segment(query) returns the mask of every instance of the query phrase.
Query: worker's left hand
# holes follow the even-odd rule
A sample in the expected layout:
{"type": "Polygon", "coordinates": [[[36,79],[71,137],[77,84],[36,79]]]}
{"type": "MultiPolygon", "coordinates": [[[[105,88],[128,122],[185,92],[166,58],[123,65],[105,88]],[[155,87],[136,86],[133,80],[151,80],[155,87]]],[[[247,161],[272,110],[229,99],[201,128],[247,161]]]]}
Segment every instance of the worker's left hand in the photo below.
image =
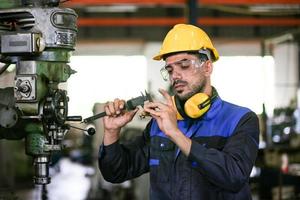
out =
{"type": "Polygon", "coordinates": [[[150,114],[155,120],[156,118],[159,127],[167,136],[172,137],[172,133],[174,133],[178,131],[177,122],[177,110],[174,104],[173,105],[172,97],[168,94],[166,90],[160,89],[159,88],[159,92],[163,95],[166,100],[166,102],[165,103],[159,102],[149,102],[145,103],[144,108],[144,110],[150,114]]]}

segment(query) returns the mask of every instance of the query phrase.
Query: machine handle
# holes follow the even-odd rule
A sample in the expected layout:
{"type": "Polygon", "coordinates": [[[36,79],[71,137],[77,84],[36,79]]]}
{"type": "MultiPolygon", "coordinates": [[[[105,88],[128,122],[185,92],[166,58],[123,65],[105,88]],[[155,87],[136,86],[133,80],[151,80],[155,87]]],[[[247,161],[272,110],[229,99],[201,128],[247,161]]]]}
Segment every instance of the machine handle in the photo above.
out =
{"type": "Polygon", "coordinates": [[[82,121],[82,116],[67,116],[66,121],[82,121]]]}

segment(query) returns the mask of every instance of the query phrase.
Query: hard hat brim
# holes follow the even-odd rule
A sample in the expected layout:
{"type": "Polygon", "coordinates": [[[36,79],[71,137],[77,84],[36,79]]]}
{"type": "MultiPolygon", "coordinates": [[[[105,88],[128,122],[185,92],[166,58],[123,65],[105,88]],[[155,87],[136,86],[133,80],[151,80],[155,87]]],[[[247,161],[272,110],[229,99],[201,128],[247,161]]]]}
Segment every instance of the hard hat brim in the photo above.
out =
{"type": "Polygon", "coordinates": [[[162,55],[160,54],[157,55],[152,58],[153,60],[157,60],[158,61],[162,59],[162,55]]]}

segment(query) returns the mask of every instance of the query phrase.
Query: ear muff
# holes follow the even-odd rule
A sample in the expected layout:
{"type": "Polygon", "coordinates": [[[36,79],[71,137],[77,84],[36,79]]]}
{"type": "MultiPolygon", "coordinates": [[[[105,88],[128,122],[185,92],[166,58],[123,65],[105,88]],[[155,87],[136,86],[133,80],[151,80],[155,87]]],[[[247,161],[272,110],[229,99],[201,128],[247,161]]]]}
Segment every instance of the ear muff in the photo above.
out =
{"type": "Polygon", "coordinates": [[[207,112],[210,107],[210,98],[207,94],[203,93],[197,93],[187,100],[184,105],[184,110],[187,116],[194,119],[197,118],[201,117],[203,114],[207,112]]]}
{"type": "Polygon", "coordinates": [[[195,119],[200,117],[206,113],[209,109],[212,101],[217,95],[214,91],[212,97],[210,97],[206,94],[204,93],[198,93],[189,98],[184,104],[183,107],[179,99],[176,95],[172,97],[173,101],[176,106],[177,110],[177,118],[178,120],[182,120],[185,118],[190,118],[195,119]]]}

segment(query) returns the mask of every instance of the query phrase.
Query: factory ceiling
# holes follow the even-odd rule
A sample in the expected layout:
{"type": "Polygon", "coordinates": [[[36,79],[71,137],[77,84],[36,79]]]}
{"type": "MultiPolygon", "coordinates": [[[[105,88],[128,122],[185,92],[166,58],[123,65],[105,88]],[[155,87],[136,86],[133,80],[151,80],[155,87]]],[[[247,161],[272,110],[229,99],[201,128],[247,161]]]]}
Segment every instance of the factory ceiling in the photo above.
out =
{"type": "Polygon", "coordinates": [[[169,29],[176,23],[190,23],[199,25],[213,37],[222,38],[242,39],[267,38],[281,35],[290,32],[299,32],[300,22],[300,0],[249,0],[247,1],[241,0],[143,0],[71,0],[63,2],[62,6],[74,8],[78,15],[79,39],[89,39],[93,38],[104,39],[138,39],[154,41],[160,41],[169,29]]]}

